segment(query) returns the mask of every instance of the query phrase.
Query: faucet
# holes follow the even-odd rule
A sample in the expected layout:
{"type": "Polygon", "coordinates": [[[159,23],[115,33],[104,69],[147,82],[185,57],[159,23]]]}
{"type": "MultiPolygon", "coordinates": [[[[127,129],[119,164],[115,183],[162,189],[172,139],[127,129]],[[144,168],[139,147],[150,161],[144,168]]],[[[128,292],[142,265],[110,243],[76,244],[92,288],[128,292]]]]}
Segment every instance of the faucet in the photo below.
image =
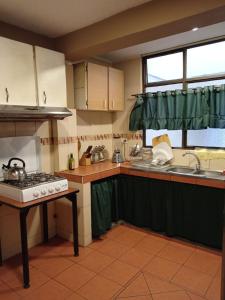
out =
{"type": "Polygon", "coordinates": [[[200,171],[201,167],[201,165],[199,157],[194,153],[190,152],[187,152],[182,155],[183,157],[187,155],[191,155],[195,157],[197,161],[197,163],[195,167],[195,171],[198,172],[200,171]]]}

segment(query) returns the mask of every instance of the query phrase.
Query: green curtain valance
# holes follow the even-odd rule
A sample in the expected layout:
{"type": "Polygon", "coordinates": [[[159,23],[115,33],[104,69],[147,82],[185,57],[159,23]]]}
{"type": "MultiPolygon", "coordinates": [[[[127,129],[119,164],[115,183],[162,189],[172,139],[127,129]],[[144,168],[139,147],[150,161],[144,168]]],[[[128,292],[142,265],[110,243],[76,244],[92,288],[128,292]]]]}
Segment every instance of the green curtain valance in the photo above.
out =
{"type": "Polygon", "coordinates": [[[162,129],[176,130],[181,129],[186,130],[190,129],[195,130],[200,129],[204,129],[208,127],[215,128],[225,128],[225,84],[218,87],[212,86],[194,89],[169,91],[163,92],[141,94],[137,96],[137,100],[131,113],[130,118],[129,129],[133,131],[145,129],[153,129],[157,130],[162,129]]]}

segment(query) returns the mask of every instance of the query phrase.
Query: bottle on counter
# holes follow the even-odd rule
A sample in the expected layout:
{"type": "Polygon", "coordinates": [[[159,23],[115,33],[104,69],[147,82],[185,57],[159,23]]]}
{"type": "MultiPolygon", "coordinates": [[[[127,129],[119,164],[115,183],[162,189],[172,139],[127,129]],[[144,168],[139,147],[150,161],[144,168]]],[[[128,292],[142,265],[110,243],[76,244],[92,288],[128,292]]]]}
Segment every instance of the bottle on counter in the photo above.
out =
{"type": "Polygon", "coordinates": [[[74,170],[75,168],[75,160],[72,153],[71,152],[69,159],[69,170],[74,170]]]}

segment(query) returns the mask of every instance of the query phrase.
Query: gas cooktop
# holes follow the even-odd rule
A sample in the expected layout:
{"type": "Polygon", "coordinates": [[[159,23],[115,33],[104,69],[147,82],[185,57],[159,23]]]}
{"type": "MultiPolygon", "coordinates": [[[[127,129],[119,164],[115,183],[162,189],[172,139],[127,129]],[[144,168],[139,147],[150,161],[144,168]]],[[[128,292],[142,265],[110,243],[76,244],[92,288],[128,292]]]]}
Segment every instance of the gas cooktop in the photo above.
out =
{"type": "Polygon", "coordinates": [[[20,189],[24,189],[37,186],[42,184],[45,183],[49,183],[57,181],[64,179],[64,178],[45,173],[32,173],[28,175],[27,175],[24,181],[11,181],[5,180],[1,182],[10,186],[13,186],[20,189]]]}
{"type": "Polygon", "coordinates": [[[0,181],[0,195],[8,197],[21,202],[25,202],[33,200],[50,195],[64,191],[68,189],[68,182],[65,178],[45,173],[32,173],[27,175],[24,181],[0,181]]]}

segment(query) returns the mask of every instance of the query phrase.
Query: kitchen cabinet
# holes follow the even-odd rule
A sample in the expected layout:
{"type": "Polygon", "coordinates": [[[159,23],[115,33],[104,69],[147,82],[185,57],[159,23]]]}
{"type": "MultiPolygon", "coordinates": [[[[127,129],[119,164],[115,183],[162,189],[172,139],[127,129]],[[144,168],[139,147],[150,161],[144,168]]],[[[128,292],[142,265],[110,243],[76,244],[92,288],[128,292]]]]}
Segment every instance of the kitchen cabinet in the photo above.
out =
{"type": "Polygon", "coordinates": [[[36,106],[37,101],[36,98],[35,75],[34,68],[33,47],[30,45],[12,40],[0,36],[0,70],[1,68],[0,77],[0,104],[11,105],[15,105],[36,106]]]}
{"type": "Polygon", "coordinates": [[[37,81],[38,101],[40,106],[57,107],[67,107],[66,81],[65,62],[65,58],[63,53],[58,52],[40,47],[35,46],[35,60],[37,76],[37,81]]]}
{"type": "Polygon", "coordinates": [[[106,179],[101,181],[98,186],[92,183],[92,187],[97,190],[92,195],[92,230],[100,235],[110,228],[110,225],[113,219],[109,213],[113,209],[116,214],[115,220],[122,220],[126,222],[139,227],[146,228],[171,236],[182,238],[212,247],[222,249],[223,216],[224,204],[224,190],[210,187],[168,181],[164,180],[152,179],[134,176],[124,175],[120,175],[116,177],[116,192],[112,193],[112,188],[108,182],[106,185],[106,179]]]}
{"type": "Polygon", "coordinates": [[[118,206],[119,204],[118,199],[119,201],[119,184],[118,177],[112,177],[105,179],[94,182],[91,185],[91,203],[92,225],[92,237],[98,237],[103,234],[104,234],[111,228],[112,222],[116,222],[120,219],[118,206]]]}
{"type": "Polygon", "coordinates": [[[108,96],[109,110],[116,111],[122,111],[124,108],[124,72],[121,70],[115,68],[109,67],[108,70],[108,96]]]}
{"type": "Polygon", "coordinates": [[[223,208],[224,210],[224,190],[209,187],[173,182],[163,181],[132,176],[122,175],[120,185],[120,196],[119,201],[122,202],[122,210],[120,214],[122,219],[136,226],[149,228],[155,231],[162,232],[169,236],[181,237],[197,243],[201,243],[211,247],[222,248],[223,208]]]}
{"type": "Polygon", "coordinates": [[[123,71],[102,65],[98,64],[87,62],[74,65],[74,88],[75,108],[79,110],[114,111],[123,109],[124,95],[124,84],[123,71]]]}

